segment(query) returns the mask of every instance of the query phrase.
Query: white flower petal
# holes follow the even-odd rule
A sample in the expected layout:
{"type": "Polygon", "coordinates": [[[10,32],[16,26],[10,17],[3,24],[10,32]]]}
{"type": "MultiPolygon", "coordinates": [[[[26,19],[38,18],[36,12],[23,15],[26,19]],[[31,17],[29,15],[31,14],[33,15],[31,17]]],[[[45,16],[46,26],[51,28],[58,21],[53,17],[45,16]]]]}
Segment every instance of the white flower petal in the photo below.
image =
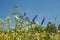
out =
{"type": "Polygon", "coordinates": [[[13,16],[17,19],[20,19],[16,16],[13,16]]]}

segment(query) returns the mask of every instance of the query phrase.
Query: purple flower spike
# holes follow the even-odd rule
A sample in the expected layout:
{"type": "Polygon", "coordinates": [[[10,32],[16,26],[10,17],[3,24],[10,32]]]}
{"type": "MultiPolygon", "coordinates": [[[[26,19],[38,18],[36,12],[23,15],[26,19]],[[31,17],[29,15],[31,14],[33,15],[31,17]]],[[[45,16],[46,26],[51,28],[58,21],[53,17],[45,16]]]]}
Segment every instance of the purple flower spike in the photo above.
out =
{"type": "Polygon", "coordinates": [[[26,18],[26,19],[29,23],[30,19],[27,17],[26,18]]]}
{"type": "Polygon", "coordinates": [[[44,22],[46,17],[44,17],[41,23],[42,26],[44,22]]]}
{"type": "Polygon", "coordinates": [[[34,23],[35,21],[35,20],[37,17],[37,15],[35,15],[32,20],[34,23]]]}
{"type": "Polygon", "coordinates": [[[26,12],[24,12],[24,16],[26,16],[26,12]]]}

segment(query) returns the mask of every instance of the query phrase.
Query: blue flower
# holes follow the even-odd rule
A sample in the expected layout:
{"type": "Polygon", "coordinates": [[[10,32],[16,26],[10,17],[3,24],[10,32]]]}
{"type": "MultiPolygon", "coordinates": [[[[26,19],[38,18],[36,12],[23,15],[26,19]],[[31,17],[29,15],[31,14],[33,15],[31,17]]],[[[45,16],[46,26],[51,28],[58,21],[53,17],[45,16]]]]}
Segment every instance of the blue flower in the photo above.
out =
{"type": "Polygon", "coordinates": [[[24,12],[24,16],[26,16],[26,12],[24,12]]]}
{"type": "Polygon", "coordinates": [[[37,15],[35,15],[32,20],[32,22],[35,22],[35,20],[37,17],[37,15]]]}
{"type": "Polygon", "coordinates": [[[42,26],[44,22],[46,17],[44,17],[41,23],[42,26]]]}

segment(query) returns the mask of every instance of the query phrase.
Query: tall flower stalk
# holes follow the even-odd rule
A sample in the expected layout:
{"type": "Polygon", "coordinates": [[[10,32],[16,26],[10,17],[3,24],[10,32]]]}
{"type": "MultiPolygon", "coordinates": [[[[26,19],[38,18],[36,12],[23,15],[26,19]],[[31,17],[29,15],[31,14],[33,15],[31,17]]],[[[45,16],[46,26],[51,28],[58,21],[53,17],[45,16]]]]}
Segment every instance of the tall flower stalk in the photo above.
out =
{"type": "Polygon", "coordinates": [[[25,11],[23,16],[26,16],[27,13],[25,11]]]}
{"type": "Polygon", "coordinates": [[[32,22],[36,22],[35,21],[37,17],[37,15],[35,15],[32,20],[32,22]]]}
{"type": "Polygon", "coordinates": [[[45,16],[42,20],[41,25],[39,26],[43,25],[44,22],[46,18],[45,16]]]}

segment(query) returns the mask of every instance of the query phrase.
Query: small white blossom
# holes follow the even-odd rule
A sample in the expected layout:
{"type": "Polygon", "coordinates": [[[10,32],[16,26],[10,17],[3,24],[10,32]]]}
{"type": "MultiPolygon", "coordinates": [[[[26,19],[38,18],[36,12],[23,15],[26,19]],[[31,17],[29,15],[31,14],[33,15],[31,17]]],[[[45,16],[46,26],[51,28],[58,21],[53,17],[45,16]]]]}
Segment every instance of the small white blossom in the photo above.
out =
{"type": "Polygon", "coordinates": [[[35,27],[35,24],[32,24],[32,27],[35,27]]]}
{"type": "Polygon", "coordinates": [[[39,25],[39,22],[36,22],[36,25],[39,25]]]}
{"type": "Polygon", "coordinates": [[[52,20],[50,20],[48,21],[52,23],[52,20]]]}
{"type": "Polygon", "coordinates": [[[17,19],[20,19],[15,15],[14,17],[17,19]]]}
{"type": "Polygon", "coordinates": [[[60,30],[58,30],[58,34],[60,31],[60,30]]]}

